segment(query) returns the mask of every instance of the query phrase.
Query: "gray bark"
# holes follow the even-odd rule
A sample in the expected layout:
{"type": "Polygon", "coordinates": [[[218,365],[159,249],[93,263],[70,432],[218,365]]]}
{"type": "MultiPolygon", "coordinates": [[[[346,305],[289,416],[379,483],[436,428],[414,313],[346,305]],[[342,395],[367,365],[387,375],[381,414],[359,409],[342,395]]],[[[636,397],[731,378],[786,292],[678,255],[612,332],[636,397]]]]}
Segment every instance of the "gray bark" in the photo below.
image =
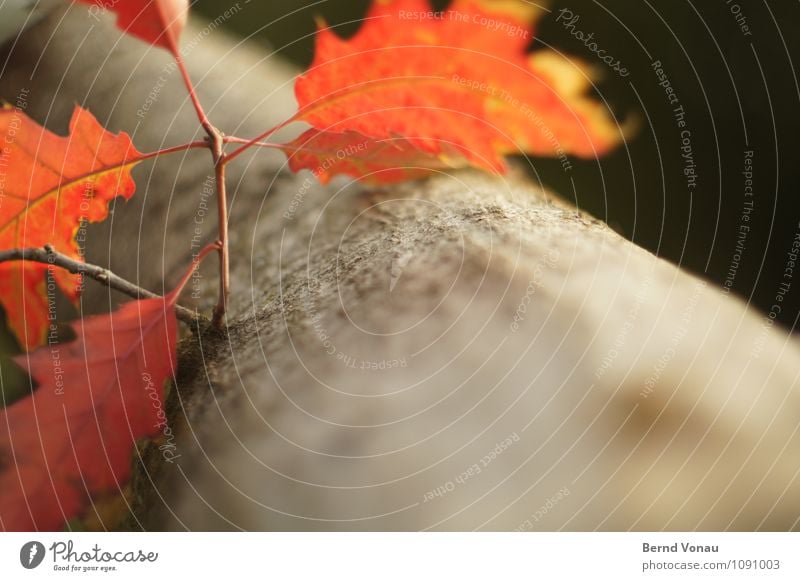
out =
{"type": "MultiPolygon", "coordinates": [[[[259,151],[232,166],[233,300],[227,335],[187,336],[181,347],[180,371],[169,401],[176,448],[146,446],[134,482],[128,528],[297,530],[458,529],[592,530],[597,529],[797,529],[800,516],[799,345],[744,304],[628,242],[514,170],[505,180],[467,170],[377,191],[343,183],[325,188],[282,171],[280,158],[259,151]]],[[[15,48],[0,81],[0,92],[10,100],[21,87],[30,87],[32,114],[61,129],[74,102],[85,103],[115,130],[131,131],[140,150],[201,136],[176,75],[170,76],[144,121],[136,117],[169,57],[89,20],[75,8],[62,22],[60,13],[28,33],[15,48]]],[[[154,291],[173,280],[188,261],[209,155],[202,152],[165,160],[138,172],[139,194],[93,234],[90,258],[154,291]]],[[[291,114],[291,72],[264,49],[238,44],[214,31],[187,56],[212,115],[226,132],[251,136],[291,114]]],[[[202,281],[204,306],[213,304],[217,281],[212,267],[202,281]]],[[[213,200],[209,198],[204,235],[213,236],[213,200]]]]}

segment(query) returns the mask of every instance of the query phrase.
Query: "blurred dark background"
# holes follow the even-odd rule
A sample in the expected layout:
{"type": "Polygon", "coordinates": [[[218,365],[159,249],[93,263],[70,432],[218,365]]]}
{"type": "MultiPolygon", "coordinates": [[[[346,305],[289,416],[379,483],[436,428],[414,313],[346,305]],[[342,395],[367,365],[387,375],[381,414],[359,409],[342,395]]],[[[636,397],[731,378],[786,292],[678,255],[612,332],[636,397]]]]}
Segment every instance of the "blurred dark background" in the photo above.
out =
{"type": "MultiPolygon", "coordinates": [[[[800,87],[792,58],[800,56],[800,39],[794,29],[800,22],[800,3],[747,0],[712,0],[700,4],[685,0],[655,3],[650,0],[574,0],[552,3],[537,28],[531,51],[548,45],[595,66],[605,73],[597,85],[598,98],[604,98],[619,119],[640,118],[642,127],[625,146],[599,161],[573,161],[573,170],[565,174],[558,160],[537,158],[528,161],[532,175],[582,209],[607,222],[621,234],[662,257],[731,290],[765,314],[779,304],[778,322],[794,332],[800,312],[800,267],[782,304],[775,300],[784,275],[793,239],[800,234],[800,144],[800,87]],[[659,59],[685,111],[698,177],[696,190],[688,192],[679,132],[672,108],[651,64],[659,59]],[[556,19],[563,8],[581,17],[574,28],[592,34],[599,46],[620,60],[631,73],[626,79],[609,70],[556,19]],[[753,151],[753,197],[745,198],[744,151],[753,151]],[[747,215],[747,199],[753,203],[747,215]]],[[[275,51],[302,68],[312,61],[315,17],[321,16],[345,37],[357,31],[370,0],[195,0],[194,9],[210,21],[219,18],[234,4],[240,9],[222,25],[227,31],[265,44],[265,57],[275,51]]],[[[13,339],[0,331],[0,353],[14,352],[13,339]]],[[[20,373],[11,365],[0,365],[3,375],[20,373]]],[[[3,377],[5,386],[19,383],[16,377],[3,377]]],[[[435,0],[434,9],[446,8],[448,1],[435,0]]]]}
{"type": "MultiPolygon", "coordinates": [[[[722,286],[727,281],[734,292],[766,313],[774,306],[793,239],[800,233],[800,148],[798,144],[800,92],[792,58],[800,56],[800,41],[794,27],[800,23],[800,3],[744,0],[697,2],[682,0],[655,3],[650,0],[575,0],[550,3],[551,13],[541,20],[530,49],[546,44],[606,71],[596,88],[621,120],[632,114],[642,118],[641,130],[622,149],[598,161],[574,161],[574,170],[566,175],[557,159],[530,159],[532,170],[542,182],[638,244],[722,286]],[[680,132],[673,117],[673,109],[650,64],[659,59],[685,110],[699,182],[690,195],[683,172],[680,132]],[[580,17],[575,28],[593,34],[597,43],[631,70],[626,79],[609,70],[556,20],[560,10],[567,8],[580,17]],[[745,223],[744,151],[753,151],[753,207],[745,223]],[[742,224],[749,227],[738,264],[734,260],[742,224]]],[[[242,10],[225,24],[228,30],[260,41],[303,68],[312,60],[315,16],[321,16],[345,37],[354,34],[370,0],[273,0],[240,4],[242,10]]],[[[800,269],[777,319],[788,328],[795,329],[800,308],[800,269]]],[[[210,20],[222,15],[229,3],[216,0],[198,0],[194,6],[210,20]]],[[[450,2],[436,0],[433,8],[442,9],[450,2]]]]}

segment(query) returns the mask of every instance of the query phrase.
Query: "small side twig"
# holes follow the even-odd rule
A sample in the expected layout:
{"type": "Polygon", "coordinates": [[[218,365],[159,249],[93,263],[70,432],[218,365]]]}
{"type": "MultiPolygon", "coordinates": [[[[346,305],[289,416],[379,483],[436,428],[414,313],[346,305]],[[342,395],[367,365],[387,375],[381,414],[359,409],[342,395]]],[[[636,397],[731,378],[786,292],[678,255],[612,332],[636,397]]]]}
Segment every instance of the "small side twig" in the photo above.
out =
{"type": "MultiPolygon", "coordinates": [[[[57,251],[51,245],[47,245],[42,248],[34,248],[14,249],[0,252],[0,262],[15,261],[23,260],[51,265],[65,269],[71,273],[85,275],[109,287],[136,299],[145,298],[158,298],[158,295],[140,287],[108,270],[99,266],[78,261],[57,251]]],[[[178,319],[194,327],[199,323],[207,321],[206,317],[183,306],[175,305],[176,315],[178,319]]]]}

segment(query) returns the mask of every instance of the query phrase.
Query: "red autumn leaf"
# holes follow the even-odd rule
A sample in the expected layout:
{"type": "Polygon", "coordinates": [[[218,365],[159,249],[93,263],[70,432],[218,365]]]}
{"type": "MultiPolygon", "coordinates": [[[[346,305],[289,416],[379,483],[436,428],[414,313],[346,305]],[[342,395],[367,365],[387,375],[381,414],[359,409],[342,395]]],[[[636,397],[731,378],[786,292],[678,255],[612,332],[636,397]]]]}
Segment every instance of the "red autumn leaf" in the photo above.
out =
{"type": "Polygon", "coordinates": [[[189,6],[189,0],[78,0],[84,3],[94,5],[101,9],[113,10],[117,15],[117,26],[126,33],[159,47],[164,48],[176,55],[178,50],[178,41],[187,21],[189,6]]]}
{"type": "MultiPolygon", "coordinates": [[[[525,54],[532,37],[532,25],[539,11],[518,2],[482,0],[455,0],[446,11],[431,19],[432,7],[424,0],[375,0],[362,28],[350,40],[344,40],[322,25],[318,33],[315,58],[310,69],[295,83],[300,112],[295,119],[305,121],[321,131],[354,132],[376,141],[406,137],[408,145],[431,156],[451,158],[454,150],[473,166],[504,172],[503,155],[523,152],[537,155],[593,157],[608,151],[622,140],[621,131],[606,109],[586,95],[592,81],[583,67],[546,49],[525,54]]],[[[352,170],[353,158],[349,164],[336,168],[352,170]]]]}
{"type": "Polygon", "coordinates": [[[402,138],[374,140],[352,131],[345,132],[321,131],[311,128],[288,144],[280,146],[287,154],[292,171],[297,172],[303,169],[311,170],[321,183],[328,183],[334,175],[343,174],[358,178],[366,183],[379,184],[388,184],[421,177],[434,171],[465,166],[468,162],[453,148],[443,144],[441,153],[436,157],[418,149],[412,140],[402,138]]]}
{"type": "Polygon", "coordinates": [[[44,347],[16,359],[39,385],[32,396],[18,401],[0,412],[0,531],[59,530],[64,522],[83,513],[93,495],[120,489],[130,477],[132,448],[137,439],[157,434],[167,424],[163,412],[163,384],[175,371],[177,324],[174,308],[178,290],[166,297],[130,302],[111,314],[91,317],[71,325],[78,337],[73,342],[44,347]]]}
{"type": "MultiPolygon", "coordinates": [[[[108,203],[119,195],[128,200],[136,190],[130,174],[133,165],[146,157],[135,149],[127,134],[115,135],[106,131],[89,112],[79,107],[73,112],[69,137],[61,137],[46,130],[17,109],[6,107],[0,110],[0,227],[0,250],[53,245],[55,249],[74,258],[82,258],[76,237],[83,221],[98,222],[108,217],[108,203]]],[[[47,265],[24,262],[0,263],[0,302],[5,309],[9,325],[24,348],[29,349],[42,344],[47,337],[49,301],[45,286],[47,265]]],[[[77,298],[81,278],[60,270],[54,272],[55,282],[72,301],[77,298]]]]}

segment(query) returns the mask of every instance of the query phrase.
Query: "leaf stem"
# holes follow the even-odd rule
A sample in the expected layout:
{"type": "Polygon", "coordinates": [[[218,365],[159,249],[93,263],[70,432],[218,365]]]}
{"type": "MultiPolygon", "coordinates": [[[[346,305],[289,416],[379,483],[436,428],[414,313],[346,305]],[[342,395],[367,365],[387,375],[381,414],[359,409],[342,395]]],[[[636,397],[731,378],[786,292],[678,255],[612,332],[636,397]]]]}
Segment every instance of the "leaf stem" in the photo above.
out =
{"type": "Polygon", "coordinates": [[[184,60],[179,50],[175,49],[173,53],[177,66],[187,90],[188,94],[201,124],[206,133],[210,135],[215,129],[207,115],[200,101],[184,60]]]}
{"type": "MultiPolygon", "coordinates": [[[[290,144],[271,143],[259,141],[253,142],[250,140],[232,136],[224,136],[225,143],[248,144],[248,147],[254,147],[277,150],[283,151],[285,153],[308,153],[318,155],[327,155],[332,154],[330,150],[312,148],[290,144]]],[[[391,143],[393,139],[378,139],[375,143],[391,143]]],[[[312,140],[305,141],[307,143],[312,140]]]]}
{"type": "MultiPolygon", "coordinates": [[[[158,298],[158,295],[140,287],[129,281],[100,266],[85,263],[58,252],[50,244],[40,248],[29,248],[8,250],[0,252],[0,262],[17,261],[21,260],[45,264],[62,268],[73,274],[85,275],[111,288],[136,299],[147,298],[158,298]]],[[[180,320],[195,328],[199,322],[208,320],[202,315],[181,305],[175,305],[176,315],[180,320]]]]}
{"type": "Polygon", "coordinates": [[[219,241],[207,245],[195,256],[194,256],[190,267],[176,286],[167,297],[169,303],[175,305],[178,298],[184,289],[186,285],[207,255],[215,251],[219,251],[219,241]]]}
{"type": "Polygon", "coordinates": [[[204,140],[200,141],[195,141],[184,144],[163,149],[153,152],[144,154],[136,160],[137,162],[165,155],[191,150],[191,149],[208,148],[208,142],[204,140]]]}
{"type": "Polygon", "coordinates": [[[231,139],[229,142],[242,143],[241,147],[236,149],[227,155],[227,162],[231,161],[249,149],[254,146],[263,146],[267,144],[259,143],[281,129],[296,121],[298,117],[297,114],[276,125],[253,139],[247,140],[231,139]]]}

